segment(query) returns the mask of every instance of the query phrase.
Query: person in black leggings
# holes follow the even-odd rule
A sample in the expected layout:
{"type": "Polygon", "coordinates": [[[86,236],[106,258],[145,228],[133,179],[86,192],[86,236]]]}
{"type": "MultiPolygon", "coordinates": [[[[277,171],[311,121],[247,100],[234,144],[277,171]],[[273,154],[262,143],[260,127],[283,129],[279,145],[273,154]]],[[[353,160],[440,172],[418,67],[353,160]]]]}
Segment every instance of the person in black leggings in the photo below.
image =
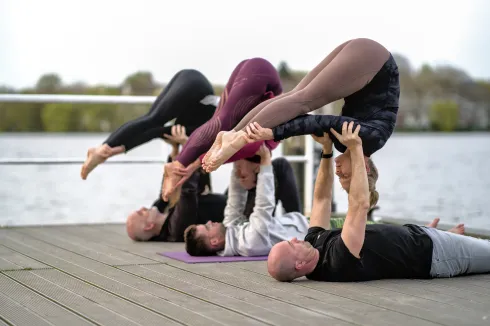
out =
{"type": "Polygon", "coordinates": [[[81,177],[85,180],[90,172],[97,166],[112,156],[123,153],[156,138],[164,138],[165,134],[170,135],[170,126],[163,126],[169,121],[176,119],[175,123],[184,126],[188,136],[212,117],[216,109],[218,96],[214,96],[213,87],[204,75],[198,71],[191,69],[186,69],[180,71],[175,75],[157,98],[146,115],[130,121],[124,124],[111,134],[101,145],[88,149],[87,158],[81,169],[81,177]]]}

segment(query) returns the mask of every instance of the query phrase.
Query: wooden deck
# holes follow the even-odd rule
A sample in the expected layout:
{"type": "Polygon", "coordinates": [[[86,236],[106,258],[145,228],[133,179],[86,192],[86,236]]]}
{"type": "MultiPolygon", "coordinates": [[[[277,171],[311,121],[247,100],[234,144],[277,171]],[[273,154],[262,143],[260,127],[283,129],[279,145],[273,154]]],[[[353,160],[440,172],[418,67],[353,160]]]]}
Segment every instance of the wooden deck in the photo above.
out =
{"type": "Polygon", "coordinates": [[[374,325],[454,325],[490,325],[490,275],[433,280],[391,280],[360,283],[324,283],[301,280],[291,283],[278,283],[266,274],[266,262],[249,262],[210,264],[187,264],[157,255],[157,251],[183,249],[183,244],[161,243],[134,243],[127,238],[123,225],[99,225],[95,226],[65,226],[0,229],[0,325],[204,325],[374,325]]]}

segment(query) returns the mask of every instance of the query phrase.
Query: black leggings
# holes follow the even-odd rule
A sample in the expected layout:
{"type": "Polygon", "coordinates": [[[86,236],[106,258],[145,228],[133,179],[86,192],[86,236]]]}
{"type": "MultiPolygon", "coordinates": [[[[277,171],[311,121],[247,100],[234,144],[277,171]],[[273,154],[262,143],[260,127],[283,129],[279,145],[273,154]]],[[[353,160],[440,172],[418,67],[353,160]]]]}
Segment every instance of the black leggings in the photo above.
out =
{"type": "Polygon", "coordinates": [[[164,124],[176,118],[175,124],[179,124],[185,126],[187,135],[189,135],[196,129],[212,117],[216,108],[213,104],[205,104],[200,102],[207,96],[214,95],[213,87],[203,74],[195,70],[190,69],[180,71],[175,75],[157,98],[146,115],[130,121],[124,124],[111,134],[104,143],[108,144],[110,147],[125,146],[125,151],[128,151],[155,138],[163,138],[163,134],[171,134],[170,126],[164,127],[164,124]]]}

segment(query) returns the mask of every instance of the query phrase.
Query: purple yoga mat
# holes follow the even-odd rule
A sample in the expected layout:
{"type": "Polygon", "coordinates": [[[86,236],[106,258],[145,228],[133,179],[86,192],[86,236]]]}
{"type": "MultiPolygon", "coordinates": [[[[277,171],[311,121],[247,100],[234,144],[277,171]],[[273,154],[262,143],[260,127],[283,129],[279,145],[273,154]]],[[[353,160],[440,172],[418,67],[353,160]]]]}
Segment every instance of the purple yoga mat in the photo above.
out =
{"type": "Polygon", "coordinates": [[[226,262],[251,261],[266,261],[268,256],[256,256],[252,257],[236,256],[227,257],[215,256],[191,256],[186,252],[162,252],[157,254],[188,263],[203,263],[226,262]]]}

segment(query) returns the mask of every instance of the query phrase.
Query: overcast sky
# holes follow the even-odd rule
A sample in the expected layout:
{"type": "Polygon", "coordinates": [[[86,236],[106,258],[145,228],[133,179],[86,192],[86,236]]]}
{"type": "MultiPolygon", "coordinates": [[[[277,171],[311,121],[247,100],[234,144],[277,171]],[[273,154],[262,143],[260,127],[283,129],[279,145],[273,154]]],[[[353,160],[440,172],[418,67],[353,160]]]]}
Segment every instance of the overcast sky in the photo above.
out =
{"type": "Polygon", "coordinates": [[[282,59],[293,69],[310,70],[338,45],[351,38],[366,37],[377,40],[391,51],[405,55],[416,68],[425,62],[432,64],[453,64],[477,78],[490,78],[490,1],[480,0],[413,0],[409,1],[369,0],[293,0],[191,0],[126,0],[0,0],[0,82],[17,88],[33,86],[42,73],[56,72],[68,83],[78,81],[119,85],[127,75],[139,70],[151,71],[158,82],[167,82],[179,69],[192,68],[200,70],[214,83],[224,84],[235,66],[243,59],[257,56],[266,58],[276,66],[282,59]]]}

